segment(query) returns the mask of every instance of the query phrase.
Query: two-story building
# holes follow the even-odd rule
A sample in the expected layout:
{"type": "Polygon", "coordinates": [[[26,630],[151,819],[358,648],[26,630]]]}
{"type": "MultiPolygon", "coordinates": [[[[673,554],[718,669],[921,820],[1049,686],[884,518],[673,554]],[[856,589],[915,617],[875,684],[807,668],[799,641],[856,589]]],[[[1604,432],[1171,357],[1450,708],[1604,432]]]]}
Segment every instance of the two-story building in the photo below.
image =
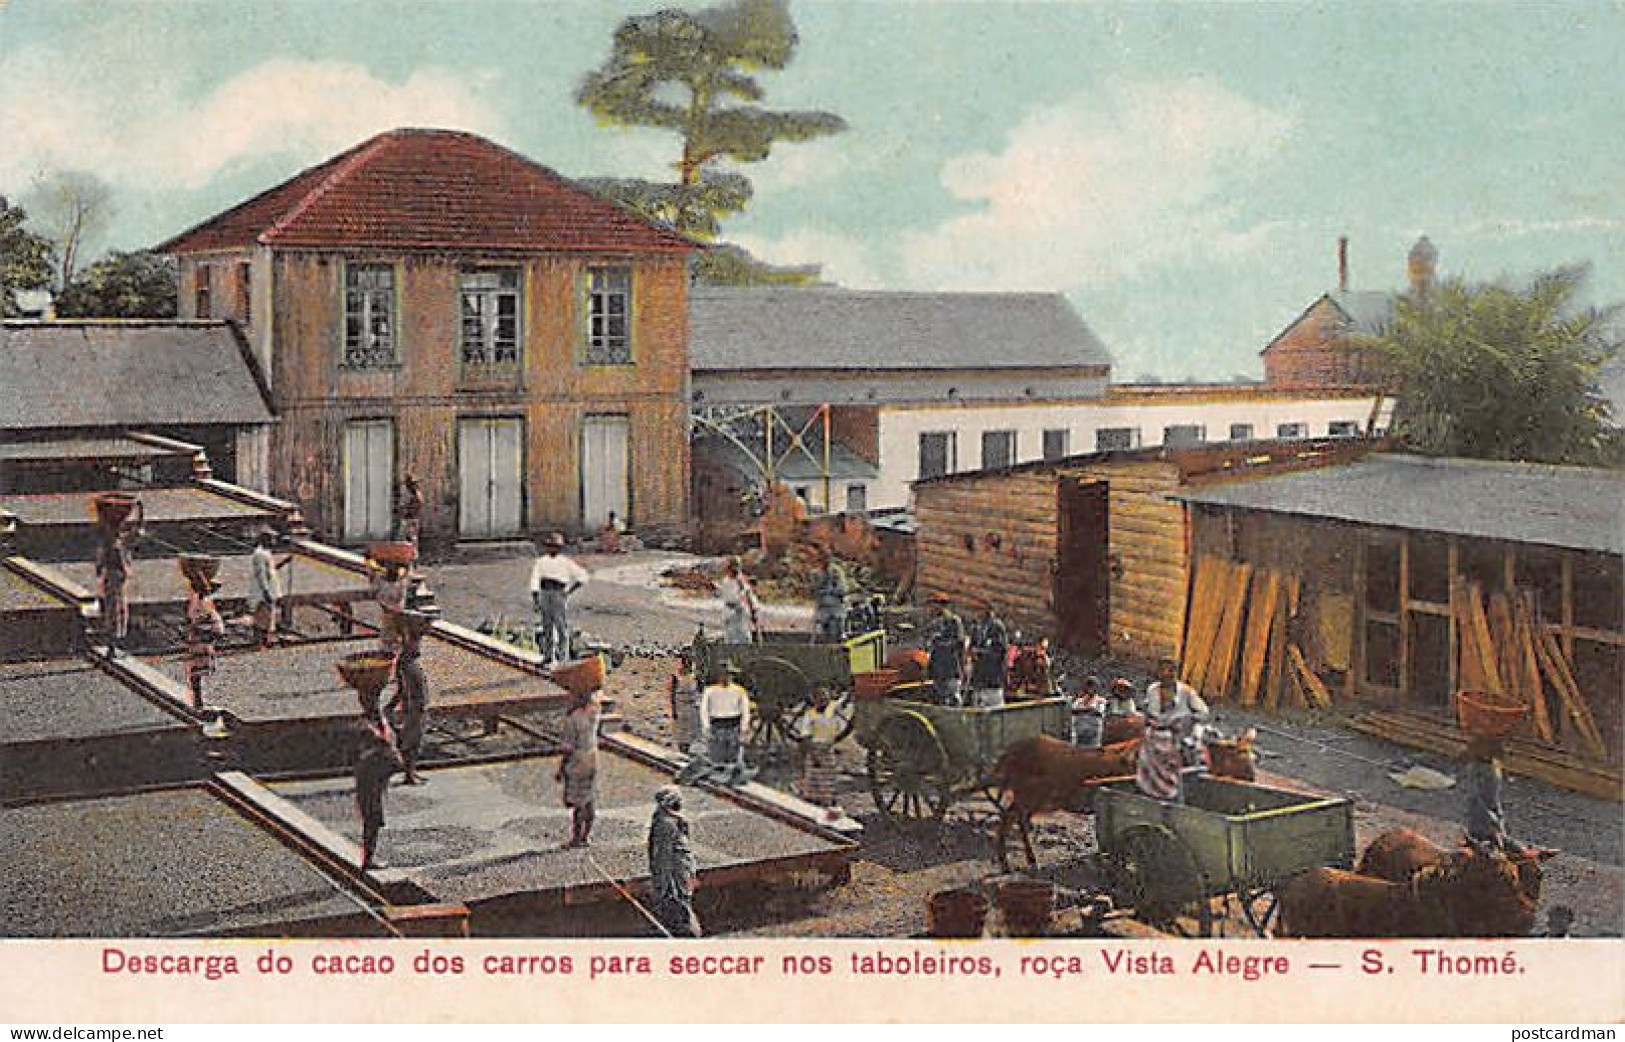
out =
{"type": "Polygon", "coordinates": [[[300,501],[313,528],[331,538],[352,542],[389,535],[399,482],[415,475],[424,493],[423,536],[434,541],[502,539],[552,529],[595,531],[611,513],[640,528],[679,526],[687,519],[687,261],[694,243],[636,219],[523,156],[469,133],[402,129],[383,133],[198,225],[157,248],[178,258],[182,318],[229,318],[241,327],[264,373],[280,420],[263,445],[268,490],[300,501]]]}

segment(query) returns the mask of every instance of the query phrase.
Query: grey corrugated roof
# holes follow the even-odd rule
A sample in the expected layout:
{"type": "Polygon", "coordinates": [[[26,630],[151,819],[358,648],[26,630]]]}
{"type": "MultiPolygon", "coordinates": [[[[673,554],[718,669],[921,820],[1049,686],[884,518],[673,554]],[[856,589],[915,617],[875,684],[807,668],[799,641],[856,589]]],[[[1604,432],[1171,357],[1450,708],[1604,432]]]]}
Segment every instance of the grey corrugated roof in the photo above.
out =
{"type": "Polygon", "coordinates": [[[232,326],[222,322],[159,321],[61,321],[53,322],[6,322],[0,347],[0,430],[14,430],[161,425],[264,424],[273,419],[245,346],[232,326]]]}
{"type": "Polygon", "coordinates": [[[1109,354],[1062,295],[1051,293],[942,293],[854,291],[836,288],[695,289],[690,298],[691,367],[697,371],[812,369],[962,369],[1047,368],[1110,365],[1109,354]]]}
{"type": "Polygon", "coordinates": [[[1351,332],[1374,336],[1382,334],[1393,319],[1394,307],[1394,294],[1377,291],[1338,291],[1327,294],[1331,301],[1351,320],[1351,332]]]}
{"type": "Polygon", "coordinates": [[[1625,472],[1457,459],[1438,459],[1375,453],[1351,464],[1225,484],[1178,493],[1173,498],[1201,504],[1337,520],[1353,523],[1619,554],[1625,551],[1625,472]]]}

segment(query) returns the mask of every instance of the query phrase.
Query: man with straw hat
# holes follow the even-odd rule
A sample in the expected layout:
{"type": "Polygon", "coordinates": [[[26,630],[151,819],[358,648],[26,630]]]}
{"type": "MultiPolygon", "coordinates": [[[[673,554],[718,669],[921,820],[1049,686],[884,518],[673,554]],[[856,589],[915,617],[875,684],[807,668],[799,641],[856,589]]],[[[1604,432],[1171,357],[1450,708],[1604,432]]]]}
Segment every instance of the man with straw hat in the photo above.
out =
{"type": "Polygon", "coordinates": [[[181,557],[180,567],[190,587],[186,616],[185,662],[187,682],[192,694],[193,708],[200,711],[204,708],[203,679],[215,671],[216,644],[225,634],[225,623],[214,601],[214,595],[222,586],[213,577],[213,568],[218,566],[218,559],[181,557]]]}
{"type": "Polygon", "coordinates": [[[656,919],[671,936],[697,938],[703,935],[692,904],[696,866],[689,840],[689,824],[682,812],[682,792],[676,785],[666,785],[657,790],[648,836],[648,844],[653,912],[656,919]]]}
{"type": "Polygon", "coordinates": [[[581,566],[561,553],[565,543],[563,535],[555,531],[543,541],[543,554],[536,559],[530,576],[529,589],[538,618],[535,634],[537,650],[545,664],[568,660],[570,656],[567,608],[568,598],[588,581],[588,574],[581,566]]]}

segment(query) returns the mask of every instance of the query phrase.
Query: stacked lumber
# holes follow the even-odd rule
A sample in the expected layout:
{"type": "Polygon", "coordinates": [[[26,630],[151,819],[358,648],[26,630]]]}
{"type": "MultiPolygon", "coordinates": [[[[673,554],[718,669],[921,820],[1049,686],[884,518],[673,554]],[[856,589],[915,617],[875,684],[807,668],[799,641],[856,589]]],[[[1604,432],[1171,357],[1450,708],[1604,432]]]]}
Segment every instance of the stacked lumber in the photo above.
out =
{"type": "Polygon", "coordinates": [[[1207,555],[1198,558],[1193,575],[1181,674],[1183,679],[1212,702],[1233,698],[1241,706],[1330,708],[1332,701],[1330,692],[1299,645],[1291,639],[1292,621],[1299,609],[1301,581],[1294,575],[1207,555]]]}
{"type": "MultiPolygon", "coordinates": [[[[1625,779],[1617,768],[1585,760],[1571,753],[1531,739],[1514,736],[1504,745],[1503,762],[1508,771],[1598,798],[1620,801],[1625,797],[1625,779]]],[[[1459,757],[1465,749],[1466,741],[1461,731],[1446,721],[1417,712],[1398,710],[1380,710],[1361,715],[1350,724],[1355,730],[1410,747],[1453,758],[1459,757]]]]}
{"type": "Polygon", "coordinates": [[[1570,664],[1536,610],[1533,597],[1525,590],[1491,593],[1487,598],[1478,582],[1453,581],[1450,602],[1458,634],[1458,687],[1464,690],[1493,692],[1516,698],[1531,709],[1528,727],[1542,742],[1560,743],[1559,720],[1567,721],[1567,731],[1593,758],[1606,758],[1607,746],[1576,681],[1570,664]],[[1561,716],[1555,715],[1546,690],[1550,689],[1561,716]]]}

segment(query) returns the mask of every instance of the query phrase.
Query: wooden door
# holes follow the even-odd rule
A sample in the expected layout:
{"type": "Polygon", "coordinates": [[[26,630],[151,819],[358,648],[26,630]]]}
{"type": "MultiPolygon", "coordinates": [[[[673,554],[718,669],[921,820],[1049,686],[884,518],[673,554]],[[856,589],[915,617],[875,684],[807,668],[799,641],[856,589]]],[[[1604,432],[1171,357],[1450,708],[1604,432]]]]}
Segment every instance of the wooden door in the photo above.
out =
{"type": "Polygon", "coordinates": [[[523,528],[522,465],[523,420],[509,418],[470,418],[459,421],[459,536],[468,539],[489,539],[509,537],[519,534],[523,528]]]}
{"type": "Polygon", "coordinates": [[[582,525],[587,532],[598,531],[606,525],[611,511],[622,523],[630,523],[629,454],[629,421],[625,416],[593,416],[583,422],[581,442],[581,493],[582,525]]]}
{"type": "Polygon", "coordinates": [[[344,432],[342,461],[344,481],[343,536],[348,543],[388,538],[391,532],[394,479],[394,428],[391,420],[368,420],[346,423],[344,432]]]}
{"type": "Polygon", "coordinates": [[[1061,480],[1058,488],[1059,538],[1055,591],[1060,646],[1089,655],[1103,654],[1108,650],[1110,610],[1109,537],[1109,504],[1108,483],[1101,481],[1086,482],[1071,478],[1061,480]]]}

